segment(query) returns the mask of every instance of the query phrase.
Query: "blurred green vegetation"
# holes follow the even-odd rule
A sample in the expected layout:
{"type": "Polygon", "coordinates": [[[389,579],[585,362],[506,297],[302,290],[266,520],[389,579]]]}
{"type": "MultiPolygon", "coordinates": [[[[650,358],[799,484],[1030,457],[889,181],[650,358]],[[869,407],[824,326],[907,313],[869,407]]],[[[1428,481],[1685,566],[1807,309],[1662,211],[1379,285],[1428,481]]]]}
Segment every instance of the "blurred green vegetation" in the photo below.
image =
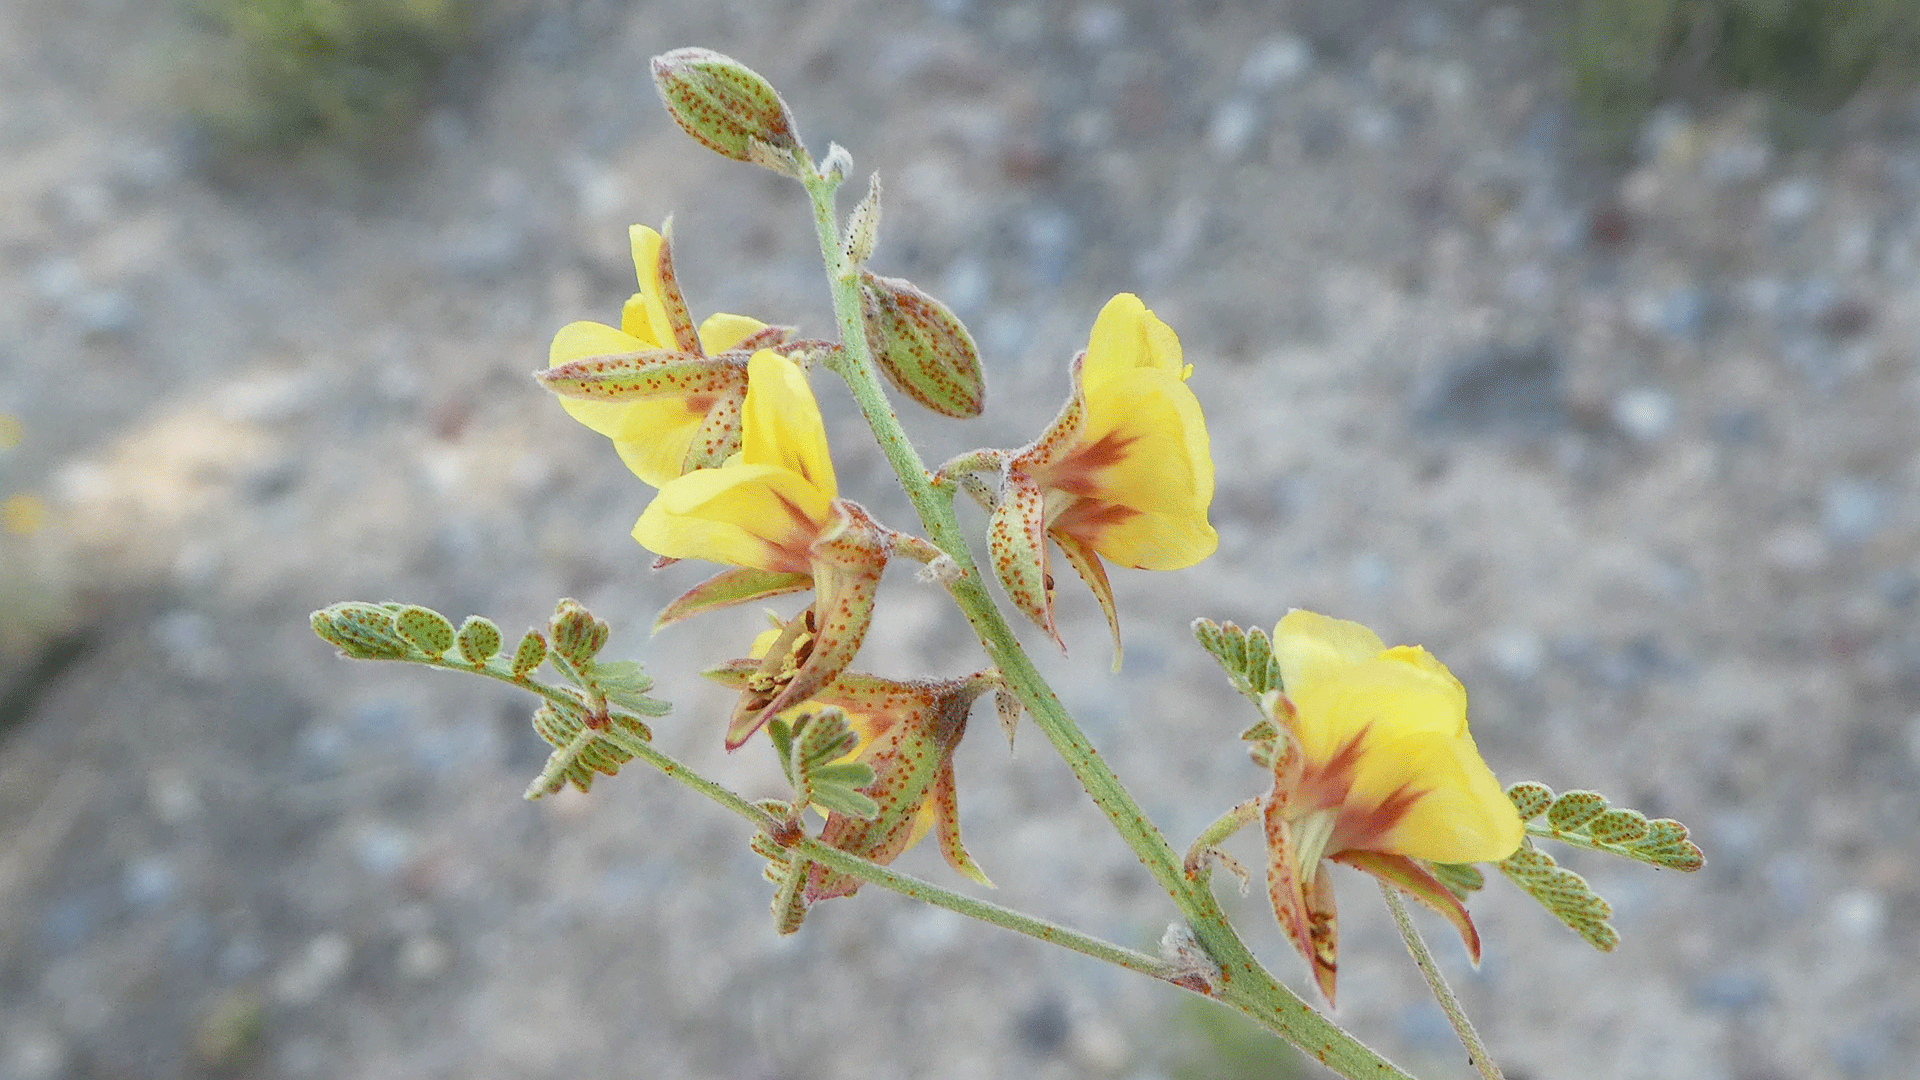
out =
{"type": "Polygon", "coordinates": [[[1788,121],[1837,108],[1861,88],[1878,83],[1907,86],[1920,77],[1920,0],[1554,0],[1549,6],[1559,24],[1559,36],[1574,95],[1601,141],[1616,149],[1626,146],[1649,107],[1666,99],[1696,99],[1724,90],[1762,92],[1788,121]]]}
{"type": "Polygon", "coordinates": [[[1170,1017],[1173,1029],[1158,1064],[1172,1080],[1292,1080],[1307,1075],[1305,1057],[1241,1015],[1202,999],[1187,997],[1181,1000],[1170,1017]]]}
{"type": "Polygon", "coordinates": [[[187,0],[202,35],[183,73],[188,110],[222,152],[275,154],[321,146],[362,152],[392,146],[409,134],[438,91],[449,64],[475,47],[482,0],[187,0]]]}

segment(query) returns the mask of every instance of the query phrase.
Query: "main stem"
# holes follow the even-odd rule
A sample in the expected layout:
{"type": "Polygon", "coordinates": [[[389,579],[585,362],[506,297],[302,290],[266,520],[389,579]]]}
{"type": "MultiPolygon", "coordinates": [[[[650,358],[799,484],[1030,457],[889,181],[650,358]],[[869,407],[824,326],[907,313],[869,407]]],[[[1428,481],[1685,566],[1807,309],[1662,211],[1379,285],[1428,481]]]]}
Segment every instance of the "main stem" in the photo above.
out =
{"type": "Polygon", "coordinates": [[[1094,802],[1181,911],[1195,937],[1221,969],[1210,993],[1238,1009],[1345,1077],[1411,1077],[1319,1014],[1264,969],[1232,928],[1204,880],[1188,878],[1180,858],[1089,743],[1020,645],[989,595],[954,512],[950,493],[940,493],[884,394],[866,336],[856,267],[849,264],[842,246],[833,198],[840,182],[808,166],[802,180],[809,194],[843,348],[833,367],[843,377],[931,539],[959,568],[947,588],[994,664],[1094,802]]]}

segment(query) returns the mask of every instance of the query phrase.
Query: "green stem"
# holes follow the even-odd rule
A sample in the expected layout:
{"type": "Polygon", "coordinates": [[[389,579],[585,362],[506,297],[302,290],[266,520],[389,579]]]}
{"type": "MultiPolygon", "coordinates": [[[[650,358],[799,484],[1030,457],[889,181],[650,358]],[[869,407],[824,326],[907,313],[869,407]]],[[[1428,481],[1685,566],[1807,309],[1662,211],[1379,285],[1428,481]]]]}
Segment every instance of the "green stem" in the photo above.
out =
{"type": "Polygon", "coordinates": [[[958,571],[945,583],[955,602],[976,633],[986,653],[1097,806],[1184,915],[1195,938],[1220,968],[1220,977],[1208,990],[1345,1077],[1410,1077],[1319,1014],[1262,967],[1235,932],[1204,881],[1186,874],[1181,857],[1143,812],[1076,725],[1020,645],[989,594],[958,523],[950,498],[939,492],[884,394],[865,334],[856,267],[848,266],[841,243],[833,201],[839,182],[811,170],[801,180],[808,190],[843,349],[829,364],[844,379],[931,540],[951,557],[958,571]]]}
{"type": "MultiPolygon", "coordinates": [[[[1160,958],[1101,939],[1061,925],[953,891],[830,846],[816,838],[802,836],[788,846],[796,864],[811,861],[909,897],[1163,980],[1175,977],[1177,970],[1160,958]]],[[[771,835],[784,831],[782,821],[663,752],[650,743],[614,730],[600,736],[665,774],[750,821],[771,835]]]]}
{"type": "Polygon", "coordinates": [[[1379,886],[1409,952],[1419,968],[1469,1056],[1469,1060],[1486,1080],[1503,1080],[1501,1072],[1488,1053],[1459,1002],[1444,979],[1422,937],[1414,925],[1397,889],[1382,880],[1379,886]]]}

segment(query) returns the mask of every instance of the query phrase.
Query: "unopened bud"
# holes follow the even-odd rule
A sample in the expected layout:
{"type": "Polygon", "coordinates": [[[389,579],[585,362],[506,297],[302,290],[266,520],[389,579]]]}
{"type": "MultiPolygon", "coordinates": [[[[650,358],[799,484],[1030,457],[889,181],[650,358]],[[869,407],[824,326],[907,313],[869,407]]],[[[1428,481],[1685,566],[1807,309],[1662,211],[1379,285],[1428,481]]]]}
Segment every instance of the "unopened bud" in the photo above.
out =
{"type": "Polygon", "coordinates": [[[596,618],[574,599],[564,599],[558,604],[549,624],[549,635],[553,652],[577,666],[583,665],[592,659],[606,643],[609,633],[609,624],[596,618]]]}
{"type": "Polygon", "coordinates": [[[659,95],[673,120],[694,139],[725,157],[762,165],[797,177],[802,148],[788,108],[768,81],[734,59],[708,49],[691,47],[676,49],[652,58],[652,72],[659,95]]]}
{"type": "Polygon", "coordinates": [[[862,271],[860,284],[868,345],[882,372],[898,390],[935,412],[958,418],[973,418],[983,411],[985,387],[977,349],[963,322],[941,303],[903,279],[881,277],[862,271]]]}

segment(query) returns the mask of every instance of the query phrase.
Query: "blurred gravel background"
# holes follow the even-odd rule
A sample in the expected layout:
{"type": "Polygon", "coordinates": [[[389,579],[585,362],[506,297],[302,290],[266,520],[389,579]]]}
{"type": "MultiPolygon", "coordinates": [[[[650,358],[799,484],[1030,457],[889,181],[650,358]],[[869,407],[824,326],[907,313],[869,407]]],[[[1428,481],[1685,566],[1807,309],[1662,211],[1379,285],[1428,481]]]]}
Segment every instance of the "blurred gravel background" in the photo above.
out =
{"type": "MultiPolygon", "coordinates": [[[[1501,777],[1586,787],[1694,826],[1710,865],[1693,877],[1570,857],[1614,903],[1625,944],[1603,957],[1499,881],[1474,902],[1488,954],[1475,973],[1436,924],[1435,944],[1511,1078],[1907,1078],[1920,1048],[1920,368],[1920,99],[1862,96],[1798,143],[1776,140],[1753,100],[1654,110],[1624,161],[1585,151],[1538,8],[1463,2],[562,2],[503,6],[411,141],[364,162],[225,160],[181,120],[174,87],[192,40],[174,8],[115,0],[0,4],[0,411],[20,421],[0,455],[0,841],[0,1079],[109,1077],[1080,1077],[1149,1080],[1312,1073],[1171,989],[877,893],[819,907],[795,938],[773,935],[757,863],[736,820],[644,772],[535,805],[518,797],[544,756],[521,696],[454,678],[339,660],[307,630],[306,613],[336,599],[405,599],[522,628],[573,594],[616,627],[610,654],[642,657],[679,710],[655,727],[662,745],[757,797],[778,791],[763,753],[721,754],[722,697],[691,672],[740,649],[761,616],[728,612],[648,638],[657,606],[702,577],[696,566],[653,573],[626,533],[649,493],[527,378],[564,321],[613,318],[632,285],[625,226],[673,215],[690,305],[830,329],[807,213],[784,181],[700,152],[659,111],[644,65],[667,47],[702,43],[750,62],[785,92],[815,153],[838,140],[888,184],[878,269],[925,285],[966,317],[987,355],[990,415],[972,425],[912,415],[928,456],[1022,442],[1054,413],[1095,312],[1114,291],[1135,290],[1181,334],[1215,441],[1219,555],[1183,574],[1117,574],[1129,662],[1111,677],[1098,610],[1074,583],[1062,590],[1070,659],[1036,649],[1091,736],[1177,844],[1260,784],[1234,737],[1250,718],[1184,629],[1197,614],[1267,626],[1292,605],[1359,619],[1447,659],[1473,692],[1478,742],[1501,777]]],[[[984,716],[959,756],[966,837],[1006,901],[1145,947],[1172,910],[1031,730],[1012,755],[984,716]]],[[[1472,1075],[1363,878],[1343,874],[1342,1021],[1425,1078],[1472,1075]]],[[[964,627],[903,571],[859,666],[899,674],[953,673],[974,663],[964,627]]],[[[896,523],[906,515],[829,383],[822,383],[844,488],[896,523]]],[[[1296,986],[1304,976],[1255,896],[1241,905],[1253,941],[1296,986]]],[[[925,848],[901,865],[953,880],[925,848]]]]}

